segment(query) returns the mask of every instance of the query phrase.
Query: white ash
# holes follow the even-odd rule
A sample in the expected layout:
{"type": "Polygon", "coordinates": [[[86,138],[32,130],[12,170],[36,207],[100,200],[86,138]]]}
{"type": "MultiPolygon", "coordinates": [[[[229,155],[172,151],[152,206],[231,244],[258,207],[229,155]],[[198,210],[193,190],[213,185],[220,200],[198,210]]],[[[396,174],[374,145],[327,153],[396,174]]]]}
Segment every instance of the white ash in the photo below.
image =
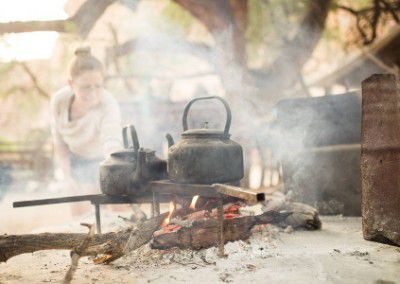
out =
{"type": "Polygon", "coordinates": [[[262,204],[260,203],[258,203],[252,206],[250,206],[240,207],[239,210],[240,214],[244,216],[251,216],[260,215],[263,213],[262,208],[262,204]]]}
{"type": "Polygon", "coordinates": [[[145,270],[173,265],[186,266],[196,269],[200,267],[211,266],[215,265],[219,269],[225,269],[230,261],[240,261],[243,259],[267,258],[272,257],[268,249],[270,247],[275,247],[279,241],[279,235],[283,230],[269,224],[267,225],[258,225],[253,228],[252,235],[248,240],[242,241],[228,242],[225,246],[225,253],[228,254],[229,261],[225,258],[219,258],[217,255],[217,248],[213,247],[196,251],[197,250],[175,248],[167,250],[159,250],[151,249],[149,244],[133,251],[116,262],[116,264],[129,266],[131,268],[145,270]]]}

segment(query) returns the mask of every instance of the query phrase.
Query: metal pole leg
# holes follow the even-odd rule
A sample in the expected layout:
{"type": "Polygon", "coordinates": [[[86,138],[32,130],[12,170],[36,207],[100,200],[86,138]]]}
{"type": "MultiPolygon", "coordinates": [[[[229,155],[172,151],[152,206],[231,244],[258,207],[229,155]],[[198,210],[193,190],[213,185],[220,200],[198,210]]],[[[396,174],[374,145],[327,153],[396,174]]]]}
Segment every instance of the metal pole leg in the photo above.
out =
{"type": "Polygon", "coordinates": [[[151,208],[151,216],[153,219],[156,215],[155,214],[155,198],[154,193],[152,193],[152,197],[151,208]]]}
{"type": "Polygon", "coordinates": [[[224,228],[223,209],[223,203],[222,199],[219,199],[218,203],[217,212],[218,216],[219,238],[218,251],[218,255],[219,257],[223,257],[225,256],[224,249],[224,228]]]}
{"type": "Polygon", "coordinates": [[[160,205],[157,194],[153,192],[153,207],[152,205],[154,212],[154,216],[156,216],[160,215],[160,205]]]}
{"type": "Polygon", "coordinates": [[[94,203],[95,209],[96,225],[97,233],[100,234],[101,234],[101,227],[100,210],[100,204],[98,203],[94,203]]]}

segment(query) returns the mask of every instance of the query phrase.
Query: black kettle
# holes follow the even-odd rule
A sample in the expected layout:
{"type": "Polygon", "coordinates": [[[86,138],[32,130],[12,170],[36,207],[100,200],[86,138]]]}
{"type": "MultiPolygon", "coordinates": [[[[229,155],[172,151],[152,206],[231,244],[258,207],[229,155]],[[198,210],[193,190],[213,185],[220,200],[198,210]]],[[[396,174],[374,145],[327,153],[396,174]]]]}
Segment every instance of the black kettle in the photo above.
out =
{"type": "Polygon", "coordinates": [[[123,128],[122,134],[123,138],[124,148],[118,151],[114,152],[100,164],[100,189],[104,194],[117,195],[126,195],[131,191],[132,177],[137,165],[139,147],[140,147],[136,130],[132,124],[123,128]],[[130,134],[132,142],[132,146],[129,146],[128,135],[128,129],[130,134]]]}
{"type": "Polygon", "coordinates": [[[217,183],[236,182],[243,178],[244,174],[242,147],[237,143],[231,140],[229,132],[231,124],[232,117],[230,108],[228,104],[223,98],[216,96],[196,98],[188,103],[185,108],[182,119],[183,127],[182,140],[169,148],[168,155],[168,176],[171,181],[182,183],[209,184],[217,183]],[[201,100],[208,100],[210,99],[219,100],[224,105],[227,116],[224,130],[210,129],[206,128],[200,129],[188,129],[187,117],[190,108],[194,102],[201,100]]]}
{"type": "Polygon", "coordinates": [[[124,148],[111,154],[109,157],[100,164],[100,189],[104,194],[115,195],[140,195],[146,191],[148,182],[152,180],[166,179],[167,175],[167,162],[157,157],[154,150],[141,148],[139,144],[137,133],[133,125],[128,126],[123,128],[123,136],[124,148]],[[128,136],[128,129],[131,135],[132,145],[129,145],[128,136]]]}

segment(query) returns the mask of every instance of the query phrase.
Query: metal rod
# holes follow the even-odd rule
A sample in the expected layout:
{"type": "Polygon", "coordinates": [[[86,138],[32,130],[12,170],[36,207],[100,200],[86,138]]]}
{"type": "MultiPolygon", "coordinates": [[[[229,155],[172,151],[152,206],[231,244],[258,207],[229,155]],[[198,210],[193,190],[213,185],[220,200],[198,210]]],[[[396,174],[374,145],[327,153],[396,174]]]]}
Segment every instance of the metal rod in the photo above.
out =
{"type": "Polygon", "coordinates": [[[219,238],[218,251],[218,255],[219,257],[223,257],[225,256],[224,247],[224,228],[223,209],[223,201],[221,197],[218,201],[218,205],[217,210],[218,216],[219,238]]]}
{"type": "Polygon", "coordinates": [[[96,224],[97,233],[100,234],[101,234],[101,227],[100,210],[100,204],[96,203],[94,203],[95,208],[96,224]]]}
{"type": "MultiPolygon", "coordinates": [[[[23,201],[17,201],[12,203],[14,208],[22,207],[37,206],[55,204],[66,203],[79,202],[90,201],[91,203],[106,204],[123,204],[130,203],[128,204],[141,203],[152,203],[152,195],[138,196],[117,196],[102,194],[96,194],[94,195],[86,195],[72,196],[43,199],[23,201]]],[[[161,199],[167,203],[169,199],[166,197],[161,199]]]]}
{"type": "Polygon", "coordinates": [[[91,201],[99,195],[82,195],[80,196],[72,196],[55,198],[43,199],[24,201],[18,201],[13,203],[13,208],[22,207],[34,206],[43,205],[54,204],[63,203],[74,202],[87,201],[91,201]]]}

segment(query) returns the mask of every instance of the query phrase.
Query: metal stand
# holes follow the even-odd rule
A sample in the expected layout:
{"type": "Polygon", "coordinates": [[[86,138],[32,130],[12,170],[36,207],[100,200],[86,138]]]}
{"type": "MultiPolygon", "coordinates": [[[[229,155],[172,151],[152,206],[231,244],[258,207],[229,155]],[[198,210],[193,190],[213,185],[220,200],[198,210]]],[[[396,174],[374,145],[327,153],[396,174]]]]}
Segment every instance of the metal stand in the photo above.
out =
{"type": "Polygon", "coordinates": [[[94,203],[95,209],[96,225],[96,229],[98,234],[101,234],[101,225],[100,208],[100,204],[98,203],[94,203]]]}
{"type": "MultiPolygon", "coordinates": [[[[96,194],[92,195],[87,195],[71,196],[54,198],[34,200],[22,201],[18,201],[13,203],[13,208],[36,206],[55,204],[90,201],[89,202],[95,206],[95,213],[97,233],[101,235],[101,214],[100,205],[105,204],[131,204],[154,203],[154,197],[148,194],[143,196],[116,196],[101,194],[96,194]]],[[[156,204],[155,213],[159,216],[159,207],[160,197],[157,197],[156,204]]],[[[168,200],[161,200],[164,202],[168,202],[168,200]]]]}
{"type": "Polygon", "coordinates": [[[226,256],[224,252],[224,228],[223,209],[223,201],[221,197],[218,201],[218,205],[217,210],[218,215],[219,235],[218,254],[219,257],[224,257],[226,256]]]}
{"type": "Polygon", "coordinates": [[[156,193],[154,192],[152,192],[152,216],[155,217],[159,215],[160,215],[160,205],[158,197],[156,193]]]}
{"type": "Polygon", "coordinates": [[[95,213],[97,233],[101,235],[101,215],[100,204],[135,204],[150,203],[153,217],[160,215],[160,202],[165,202],[174,201],[177,196],[181,196],[192,197],[198,195],[207,198],[218,199],[217,213],[218,223],[218,256],[225,257],[224,246],[224,230],[223,207],[223,197],[228,196],[247,201],[251,203],[265,200],[264,194],[249,191],[235,186],[231,184],[215,184],[211,185],[201,184],[185,184],[175,183],[168,180],[161,180],[159,181],[153,181],[149,183],[149,189],[145,195],[141,196],[117,196],[101,194],[90,195],[70,196],[57,198],[23,201],[13,202],[13,208],[64,203],[89,201],[95,206],[95,213]]]}

